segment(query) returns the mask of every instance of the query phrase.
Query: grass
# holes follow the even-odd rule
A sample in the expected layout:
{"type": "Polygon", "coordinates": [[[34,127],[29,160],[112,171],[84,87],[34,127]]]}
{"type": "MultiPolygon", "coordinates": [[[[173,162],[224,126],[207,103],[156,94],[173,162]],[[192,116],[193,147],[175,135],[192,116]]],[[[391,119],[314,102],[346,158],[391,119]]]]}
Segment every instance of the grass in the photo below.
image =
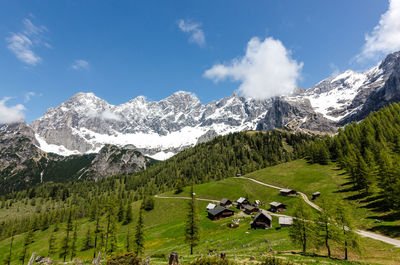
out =
{"type": "MultiPolygon", "coordinates": [[[[311,193],[318,191],[322,193],[321,197],[334,198],[339,198],[345,200],[354,210],[354,218],[359,228],[368,230],[396,238],[400,238],[400,213],[386,210],[382,206],[379,197],[375,195],[367,196],[360,195],[358,191],[354,191],[347,175],[334,164],[326,165],[310,164],[303,160],[297,160],[291,162],[285,163],[275,166],[266,168],[247,174],[246,177],[253,178],[267,183],[290,188],[298,190],[303,192],[311,198],[311,193]],[[382,223],[376,223],[375,219],[379,219],[382,223]]],[[[321,199],[318,199],[314,202],[320,203],[321,199]]]]}

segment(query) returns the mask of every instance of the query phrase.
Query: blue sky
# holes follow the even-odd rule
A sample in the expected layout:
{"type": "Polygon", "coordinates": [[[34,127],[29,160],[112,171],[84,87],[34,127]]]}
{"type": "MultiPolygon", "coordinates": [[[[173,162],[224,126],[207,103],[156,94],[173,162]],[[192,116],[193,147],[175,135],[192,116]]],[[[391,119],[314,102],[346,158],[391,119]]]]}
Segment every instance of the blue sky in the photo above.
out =
{"type": "Polygon", "coordinates": [[[23,116],[29,122],[41,116],[47,108],[56,106],[78,92],[91,92],[113,104],[120,104],[142,94],[150,100],[160,100],[179,90],[194,92],[204,104],[230,95],[236,91],[244,95],[266,97],[270,95],[278,95],[291,86],[296,85],[307,88],[338,71],[349,69],[361,70],[372,66],[387,53],[399,48],[397,21],[398,12],[388,13],[399,6],[399,0],[386,1],[366,0],[342,0],[330,1],[312,0],[294,1],[290,0],[252,1],[233,0],[209,1],[152,1],[132,1],[30,0],[24,1],[2,0],[0,4],[0,104],[0,122],[6,122],[12,113],[23,116]],[[263,94],[264,81],[256,83],[270,69],[275,69],[276,64],[279,73],[263,94]],[[386,20],[381,16],[386,13],[386,20]]]}

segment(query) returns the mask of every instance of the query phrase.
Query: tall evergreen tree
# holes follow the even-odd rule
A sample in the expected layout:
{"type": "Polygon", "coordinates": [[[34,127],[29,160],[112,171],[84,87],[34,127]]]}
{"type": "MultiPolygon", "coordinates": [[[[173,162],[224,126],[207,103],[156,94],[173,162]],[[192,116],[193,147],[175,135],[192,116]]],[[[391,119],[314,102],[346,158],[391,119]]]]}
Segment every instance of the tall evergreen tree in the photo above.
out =
{"type": "Polygon", "coordinates": [[[136,255],[141,255],[144,251],[144,239],[145,241],[144,234],[144,226],[143,209],[144,207],[143,202],[142,200],[142,204],[139,210],[137,223],[136,228],[135,237],[134,242],[135,240],[135,252],[138,254],[136,255]]]}
{"type": "Polygon", "coordinates": [[[123,223],[125,225],[126,225],[132,222],[133,217],[132,216],[132,207],[130,203],[128,203],[126,207],[126,211],[124,212],[126,212],[125,219],[123,223]]]}
{"type": "Polygon", "coordinates": [[[71,262],[73,258],[76,257],[77,249],[77,233],[78,225],[76,220],[75,222],[73,236],[72,240],[71,249],[71,262]]]}
{"type": "Polygon", "coordinates": [[[12,250],[14,238],[14,226],[13,226],[11,231],[11,235],[10,246],[8,256],[7,254],[5,261],[3,262],[7,265],[10,265],[12,257],[12,250]]]}
{"type": "Polygon", "coordinates": [[[48,243],[48,257],[49,257],[55,254],[56,250],[55,241],[56,241],[55,232],[56,230],[54,229],[52,233],[50,235],[48,243]]]}
{"type": "Polygon", "coordinates": [[[87,230],[84,240],[83,245],[81,250],[83,251],[88,250],[92,248],[93,248],[92,237],[92,235],[90,227],[87,230]]]}
{"type": "Polygon", "coordinates": [[[72,216],[72,212],[70,209],[68,216],[68,218],[66,228],[65,230],[66,234],[64,238],[63,239],[62,244],[60,250],[60,258],[63,258],[64,263],[66,259],[66,258],[69,253],[71,249],[70,242],[70,233],[71,233],[73,229],[72,216]]]}
{"type": "Polygon", "coordinates": [[[131,242],[132,238],[131,240],[131,235],[129,227],[128,226],[128,230],[126,238],[126,251],[129,252],[131,251],[131,242]]]}
{"type": "Polygon", "coordinates": [[[23,249],[21,253],[20,254],[20,261],[24,264],[27,253],[30,244],[31,245],[34,241],[34,229],[32,224],[31,227],[28,232],[26,232],[23,243],[23,249]]]}
{"type": "Polygon", "coordinates": [[[334,208],[335,202],[330,199],[329,200],[325,199],[322,202],[322,209],[320,214],[315,222],[319,229],[318,229],[320,233],[318,235],[320,239],[323,243],[327,249],[329,259],[331,256],[331,247],[330,242],[336,238],[337,238],[338,230],[334,223],[334,208]]]}
{"type": "Polygon", "coordinates": [[[197,208],[195,195],[194,190],[193,184],[192,182],[191,191],[191,199],[188,206],[188,211],[186,223],[185,235],[185,239],[186,243],[188,243],[190,247],[191,255],[193,255],[193,248],[198,245],[198,243],[200,239],[199,232],[199,228],[197,212],[197,208]]]}

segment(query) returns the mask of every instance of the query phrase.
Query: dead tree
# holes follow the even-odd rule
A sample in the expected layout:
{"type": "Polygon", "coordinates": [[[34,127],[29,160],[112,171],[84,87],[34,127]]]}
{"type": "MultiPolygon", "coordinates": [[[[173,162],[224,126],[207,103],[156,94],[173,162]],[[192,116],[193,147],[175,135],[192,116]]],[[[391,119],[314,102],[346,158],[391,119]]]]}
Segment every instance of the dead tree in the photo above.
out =
{"type": "Polygon", "coordinates": [[[178,254],[177,252],[172,252],[169,257],[169,265],[179,265],[178,254]]]}

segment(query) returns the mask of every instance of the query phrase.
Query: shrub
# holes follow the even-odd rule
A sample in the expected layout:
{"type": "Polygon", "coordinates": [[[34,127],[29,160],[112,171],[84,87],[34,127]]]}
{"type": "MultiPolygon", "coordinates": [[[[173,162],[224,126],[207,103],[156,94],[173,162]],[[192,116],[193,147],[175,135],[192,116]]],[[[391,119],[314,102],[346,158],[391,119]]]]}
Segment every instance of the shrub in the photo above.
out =
{"type": "Polygon", "coordinates": [[[123,254],[114,256],[108,259],[106,263],[108,265],[141,265],[142,263],[141,259],[138,257],[136,253],[131,252],[123,254]]]}
{"type": "Polygon", "coordinates": [[[268,257],[260,264],[263,265],[293,265],[295,264],[290,261],[286,261],[275,257],[268,257]]]}

